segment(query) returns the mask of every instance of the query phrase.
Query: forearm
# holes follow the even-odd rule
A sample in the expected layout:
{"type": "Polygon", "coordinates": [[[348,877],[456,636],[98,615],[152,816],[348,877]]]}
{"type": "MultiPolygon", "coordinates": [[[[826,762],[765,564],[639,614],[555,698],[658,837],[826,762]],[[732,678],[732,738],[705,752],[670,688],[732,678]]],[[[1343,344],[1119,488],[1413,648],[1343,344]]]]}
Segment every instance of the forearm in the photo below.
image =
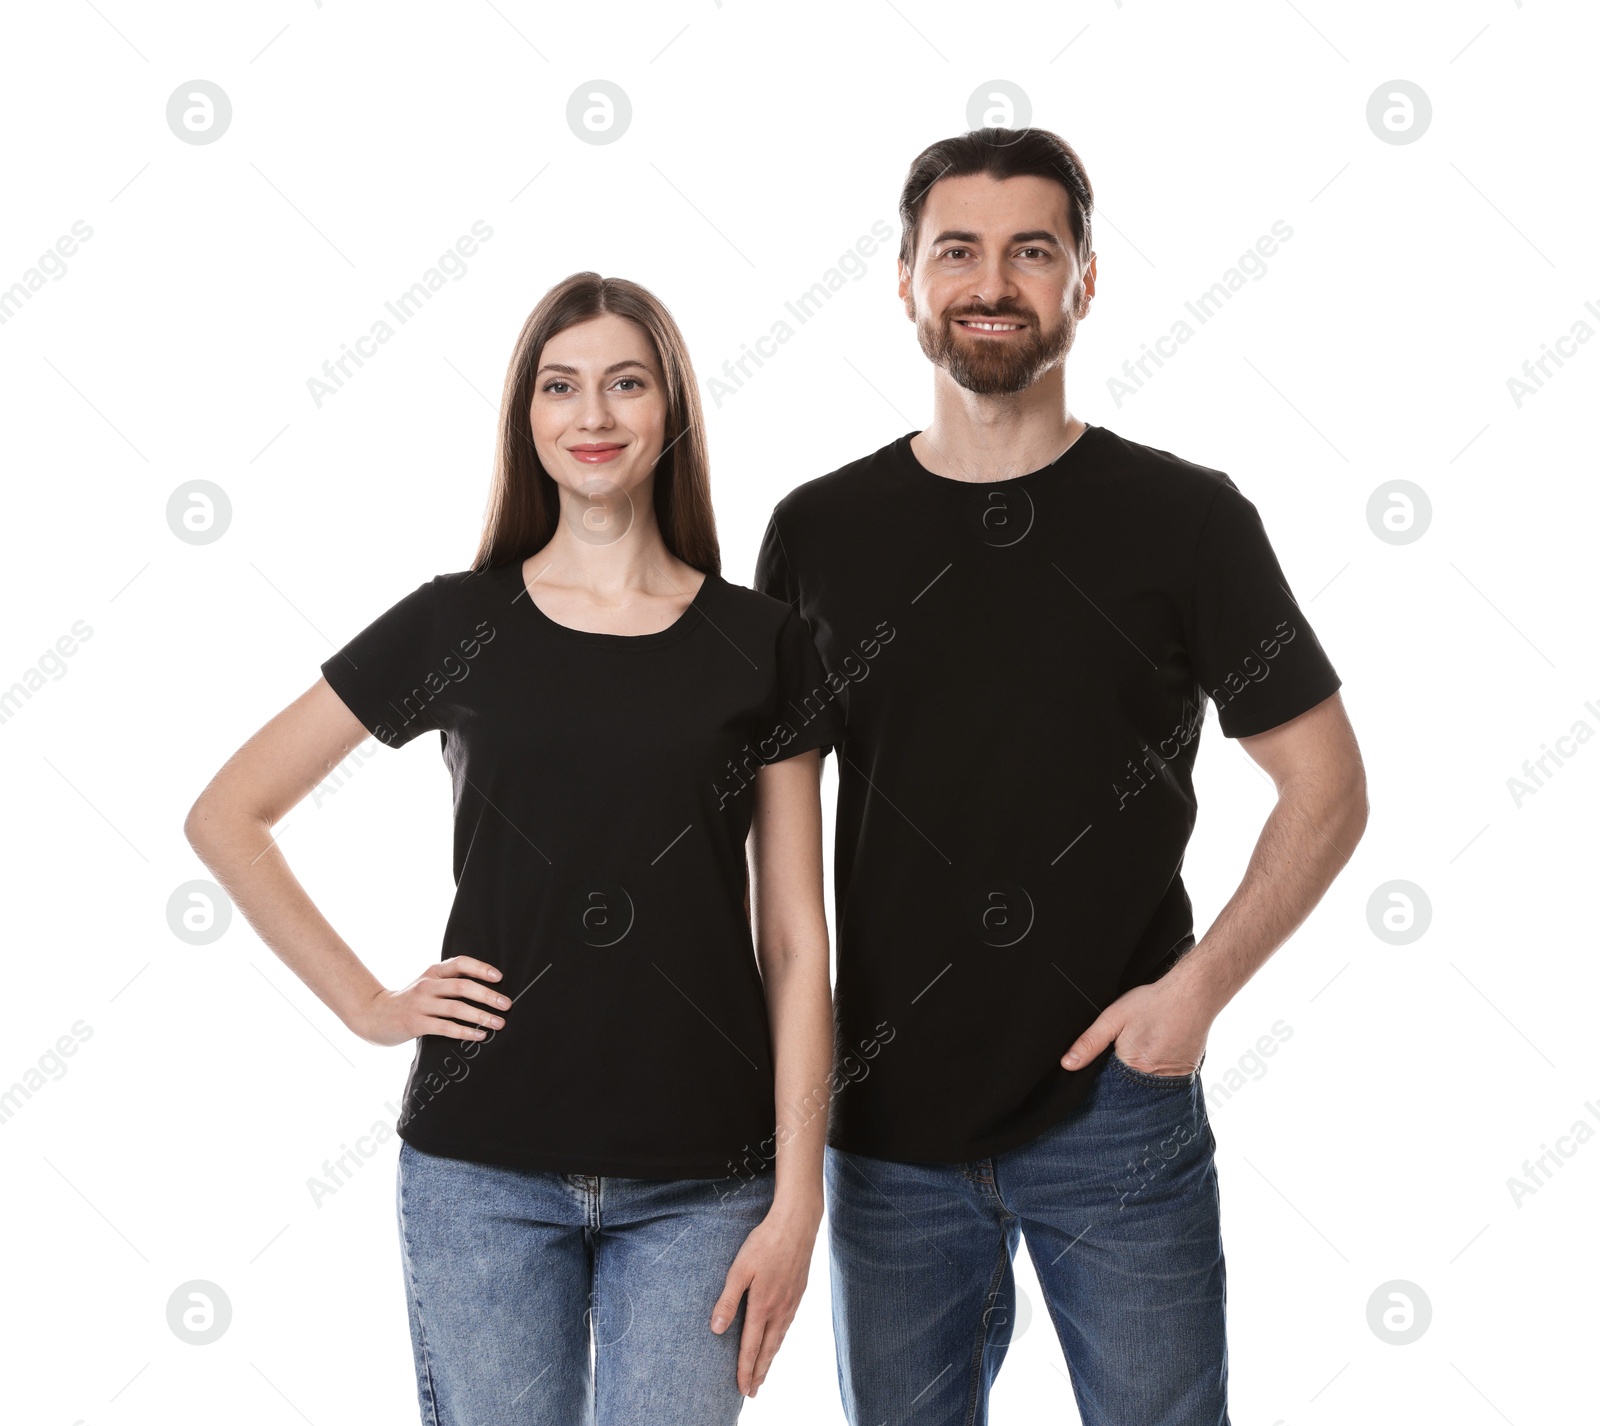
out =
{"type": "Polygon", "coordinates": [[[774,1210],[819,1219],[823,1209],[822,1170],[831,1086],[832,1050],[832,1013],[826,932],[819,939],[810,936],[803,948],[769,957],[763,964],[774,1058],[776,1123],[776,1176],[774,1210]]]}
{"type": "Polygon", "coordinates": [[[1367,807],[1364,783],[1348,782],[1333,784],[1285,785],[1254,849],[1241,884],[1201,940],[1165,977],[1215,1016],[1310,913],[1350,857],[1366,826],[1367,807]]]}
{"type": "Polygon", "coordinates": [[[351,1025],[356,1012],[384,988],[319,911],[290,868],[265,819],[227,805],[200,800],[184,828],[197,855],[261,939],[346,1025],[351,1025]]]}

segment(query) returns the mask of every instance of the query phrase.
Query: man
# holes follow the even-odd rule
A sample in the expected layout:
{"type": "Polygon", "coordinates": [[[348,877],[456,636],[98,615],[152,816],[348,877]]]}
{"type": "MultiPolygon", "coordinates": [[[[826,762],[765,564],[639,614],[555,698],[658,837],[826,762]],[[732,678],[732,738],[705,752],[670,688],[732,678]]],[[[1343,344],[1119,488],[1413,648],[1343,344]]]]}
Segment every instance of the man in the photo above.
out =
{"type": "Polygon", "coordinates": [[[930,425],[789,493],[776,507],[758,556],[757,587],[795,604],[810,624],[846,713],[836,825],[837,1051],[856,1067],[833,1100],[826,1164],[834,1315],[842,1395],[852,1425],[979,1423],[1011,1336],[1012,1262],[1020,1236],[1028,1244],[1086,1423],[1102,1426],[1227,1426],[1225,1292],[1214,1147],[1198,1076],[1212,1019],[1315,905],[1363,833],[1365,778],[1334,670],[1288,586],[1254,507],[1225,475],[1079,420],[1066,409],[1063,364],[1095,293],[1091,187],[1074,150],[1048,131],[986,129],[931,145],[912,165],[901,197],[900,295],[935,374],[930,425]],[[1208,695],[1221,725],[1273,779],[1278,795],[1238,890],[1197,944],[1180,869],[1197,810],[1191,776],[1208,695]]]}

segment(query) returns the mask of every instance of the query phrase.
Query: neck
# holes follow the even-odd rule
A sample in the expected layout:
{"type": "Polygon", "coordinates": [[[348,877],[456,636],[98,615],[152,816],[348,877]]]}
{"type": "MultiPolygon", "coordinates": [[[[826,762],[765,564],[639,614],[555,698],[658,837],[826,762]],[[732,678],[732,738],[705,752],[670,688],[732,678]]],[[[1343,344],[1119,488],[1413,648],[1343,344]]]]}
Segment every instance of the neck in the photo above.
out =
{"type": "Polygon", "coordinates": [[[1031,386],[1013,395],[991,396],[971,392],[955,383],[943,369],[936,370],[934,413],[927,427],[912,439],[912,449],[919,462],[933,473],[953,478],[980,481],[1004,480],[1043,468],[1059,457],[1082,433],[1086,424],[1071,414],[1066,405],[1062,367],[1059,363],[1031,386]]]}
{"type": "MultiPolygon", "coordinates": [[[[628,590],[665,594],[680,591],[694,571],[670,553],[660,532],[652,506],[635,498],[631,524],[612,538],[603,522],[596,521],[596,508],[562,490],[562,519],[549,542],[524,563],[529,582],[581,588],[610,599],[628,590]],[[580,526],[590,537],[576,532],[580,526]]],[[[620,520],[630,518],[625,500],[620,505],[620,520]]]]}

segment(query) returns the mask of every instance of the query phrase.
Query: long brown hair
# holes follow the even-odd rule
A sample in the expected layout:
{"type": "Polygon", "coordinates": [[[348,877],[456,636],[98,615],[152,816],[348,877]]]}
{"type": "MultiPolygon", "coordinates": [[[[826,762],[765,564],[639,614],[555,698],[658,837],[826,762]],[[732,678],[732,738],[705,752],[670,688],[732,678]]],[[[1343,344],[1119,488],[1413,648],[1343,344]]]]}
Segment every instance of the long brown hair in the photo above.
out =
{"type": "Polygon", "coordinates": [[[483,531],[471,569],[475,571],[531,556],[545,545],[557,530],[560,510],[559,487],[543,467],[534,447],[529,416],[540,355],[549,339],[566,328],[610,312],[635,322],[651,340],[666,384],[667,409],[662,452],[655,472],[653,505],[665,545],[675,556],[703,572],[721,574],[720,549],[710,497],[707,438],[698,388],[682,333],[664,305],[650,291],[629,280],[577,272],[551,288],[529,314],[517,339],[503,387],[495,464],[483,531]]]}

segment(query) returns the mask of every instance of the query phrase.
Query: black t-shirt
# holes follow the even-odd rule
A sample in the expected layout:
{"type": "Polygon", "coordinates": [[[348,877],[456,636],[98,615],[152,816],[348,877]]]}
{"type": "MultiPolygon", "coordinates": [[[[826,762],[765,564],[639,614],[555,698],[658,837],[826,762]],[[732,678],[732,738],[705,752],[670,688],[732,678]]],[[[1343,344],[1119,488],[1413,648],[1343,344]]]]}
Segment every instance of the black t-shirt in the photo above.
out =
{"type": "Polygon", "coordinates": [[[651,1178],[712,1178],[771,1166],[776,1108],[766,1005],[744,901],[754,778],[762,765],[838,741],[843,718],[806,625],[786,604],[708,573],[689,608],[666,630],[634,636],[575,630],[552,620],[526,594],[519,559],[481,571],[440,574],[400,600],[320,667],[333,689],[377,739],[394,748],[435,730],[454,783],[453,901],[440,956],[476,956],[502,970],[506,1026],[478,1041],[419,1036],[397,1132],[424,1152],[527,1169],[651,1178]]]}
{"type": "Polygon", "coordinates": [[[953,1162],[988,1156],[1035,1138],[1084,1098],[1105,1057],[1074,1073],[1058,1062],[1073,1041],[1119,993],[1160,977],[1194,941],[1192,911],[1179,871],[1197,811],[1191,774],[1208,695],[1229,738],[1264,732],[1331,696],[1341,683],[1289,589],[1255,508],[1225,475],[1091,425],[1055,464],[1013,479],[975,484],[935,475],[912,456],[909,433],[872,454],[796,488],[777,504],[760,548],[755,586],[794,604],[808,621],[848,717],[840,754],[835,856],[836,1009],[842,1065],[828,1141],[843,1150],[899,1161],[953,1162]]]}

